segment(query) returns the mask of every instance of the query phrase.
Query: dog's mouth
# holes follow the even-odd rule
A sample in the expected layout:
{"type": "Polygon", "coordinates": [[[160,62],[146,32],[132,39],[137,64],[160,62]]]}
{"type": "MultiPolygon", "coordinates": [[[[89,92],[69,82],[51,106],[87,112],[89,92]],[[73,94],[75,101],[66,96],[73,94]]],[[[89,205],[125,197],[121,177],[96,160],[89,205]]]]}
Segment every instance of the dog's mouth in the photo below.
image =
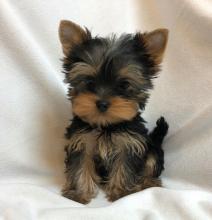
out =
{"type": "Polygon", "coordinates": [[[119,97],[110,97],[109,99],[105,100],[99,99],[95,94],[89,93],[83,93],[73,98],[72,101],[73,113],[79,117],[83,120],[93,125],[98,125],[105,126],[109,124],[119,123],[119,122],[131,120],[137,113],[139,108],[138,109],[138,104],[134,101],[133,100],[129,100],[119,97]]]}

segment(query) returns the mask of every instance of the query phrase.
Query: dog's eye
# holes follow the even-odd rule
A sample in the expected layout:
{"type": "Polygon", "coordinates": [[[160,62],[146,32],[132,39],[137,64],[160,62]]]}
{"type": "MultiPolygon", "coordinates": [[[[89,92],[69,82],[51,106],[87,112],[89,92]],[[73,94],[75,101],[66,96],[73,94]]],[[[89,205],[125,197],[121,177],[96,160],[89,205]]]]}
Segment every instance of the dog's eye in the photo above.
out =
{"type": "Polygon", "coordinates": [[[131,84],[127,81],[123,81],[121,82],[120,82],[118,87],[120,88],[118,89],[124,90],[128,89],[128,88],[130,85],[131,84]]]}
{"type": "Polygon", "coordinates": [[[86,86],[88,89],[92,89],[95,85],[94,79],[92,79],[88,78],[90,79],[85,79],[84,82],[86,86]]]}
{"type": "Polygon", "coordinates": [[[84,82],[86,85],[89,85],[94,83],[94,80],[92,79],[85,79],[84,82]]]}

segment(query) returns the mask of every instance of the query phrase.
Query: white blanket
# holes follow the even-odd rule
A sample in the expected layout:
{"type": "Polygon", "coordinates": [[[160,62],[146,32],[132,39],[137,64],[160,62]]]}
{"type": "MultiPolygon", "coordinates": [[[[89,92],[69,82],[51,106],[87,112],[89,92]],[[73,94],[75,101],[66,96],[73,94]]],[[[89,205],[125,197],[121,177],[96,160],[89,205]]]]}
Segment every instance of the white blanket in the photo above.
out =
{"type": "Polygon", "coordinates": [[[212,93],[212,2],[208,0],[115,0],[77,0],[38,0],[34,1],[22,0],[0,0],[0,139],[0,219],[14,220],[31,219],[59,219],[119,220],[144,219],[153,220],[168,219],[203,220],[212,219],[212,93]],[[112,32],[119,33],[123,32],[146,31],[161,27],[165,27],[170,30],[169,41],[160,77],[155,82],[155,88],[144,114],[150,129],[154,126],[156,120],[160,115],[164,115],[170,125],[169,134],[164,142],[165,158],[165,170],[162,175],[164,188],[152,188],[123,198],[113,203],[107,202],[102,193],[87,206],[68,200],[60,195],[60,190],[64,181],[63,168],[64,153],[63,148],[65,141],[63,137],[64,130],[71,117],[71,105],[66,99],[66,89],[62,81],[63,77],[60,59],[62,55],[57,30],[60,19],[70,19],[93,30],[93,34],[106,35],[112,32]]]}

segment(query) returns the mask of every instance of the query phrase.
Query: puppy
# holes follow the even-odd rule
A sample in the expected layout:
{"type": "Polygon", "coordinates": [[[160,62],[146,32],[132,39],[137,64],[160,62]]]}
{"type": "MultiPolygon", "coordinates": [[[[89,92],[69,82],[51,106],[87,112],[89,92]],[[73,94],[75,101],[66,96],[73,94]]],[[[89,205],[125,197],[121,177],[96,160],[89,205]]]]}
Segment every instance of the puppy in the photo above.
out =
{"type": "Polygon", "coordinates": [[[164,154],[161,146],[164,138],[168,130],[168,124],[162,116],[156,123],[156,127],[150,132],[146,129],[144,120],[140,115],[146,104],[149,94],[149,90],[153,88],[152,79],[156,77],[159,71],[159,66],[162,61],[167,42],[168,34],[168,29],[160,29],[147,33],[124,34],[119,37],[113,35],[105,38],[97,36],[93,37],[87,28],[83,28],[70,21],[64,20],[60,22],[59,31],[59,36],[63,51],[65,56],[63,60],[63,67],[65,75],[65,82],[69,84],[68,95],[71,102],[74,116],[70,125],[67,129],[66,136],[70,143],[65,147],[66,154],[65,165],[66,182],[61,193],[66,197],[84,204],[89,202],[97,193],[97,187],[104,190],[108,199],[113,201],[129,194],[137,192],[150,187],[162,186],[159,176],[164,168],[164,154]]]}

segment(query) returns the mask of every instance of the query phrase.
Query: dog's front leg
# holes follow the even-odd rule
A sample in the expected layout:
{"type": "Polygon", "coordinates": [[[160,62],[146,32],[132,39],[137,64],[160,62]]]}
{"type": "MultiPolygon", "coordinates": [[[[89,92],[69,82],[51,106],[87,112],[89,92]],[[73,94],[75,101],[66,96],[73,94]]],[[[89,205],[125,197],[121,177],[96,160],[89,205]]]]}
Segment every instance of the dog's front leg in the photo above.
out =
{"type": "Polygon", "coordinates": [[[104,187],[107,197],[111,202],[129,194],[140,191],[146,188],[156,186],[161,186],[159,178],[155,178],[150,174],[146,173],[146,161],[148,146],[146,145],[144,137],[138,134],[131,132],[123,132],[118,134],[113,134],[111,139],[111,143],[113,151],[106,159],[105,164],[109,164],[109,171],[108,180],[104,187]]]}
{"type": "Polygon", "coordinates": [[[70,144],[66,148],[66,157],[65,161],[66,169],[65,171],[66,175],[66,182],[63,188],[62,192],[63,196],[78,202],[85,204],[87,203],[96,195],[98,178],[95,172],[92,156],[92,151],[95,146],[89,146],[95,144],[92,142],[93,138],[92,132],[77,132],[70,136],[70,144]]]}

